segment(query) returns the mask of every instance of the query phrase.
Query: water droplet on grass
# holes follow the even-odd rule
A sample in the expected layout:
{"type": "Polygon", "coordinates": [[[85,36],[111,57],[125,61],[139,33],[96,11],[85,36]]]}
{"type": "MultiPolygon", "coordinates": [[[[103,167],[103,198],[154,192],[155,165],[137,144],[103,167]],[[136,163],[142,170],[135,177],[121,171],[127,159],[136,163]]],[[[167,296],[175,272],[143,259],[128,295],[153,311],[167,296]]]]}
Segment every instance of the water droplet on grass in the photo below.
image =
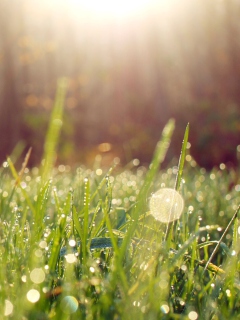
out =
{"type": "Polygon", "coordinates": [[[190,313],[189,311],[188,318],[191,320],[195,320],[199,317],[198,316],[197,312],[193,311],[191,311],[190,313]]]}
{"type": "Polygon", "coordinates": [[[65,256],[67,263],[75,263],[77,260],[76,256],[74,255],[76,254],[68,254],[65,256]]]}
{"type": "Polygon", "coordinates": [[[5,162],[4,161],[2,165],[5,169],[6,168],[9,166],[7,161],[6,161],[5,162]]]}
{"type": "Polygon", "coordinates": [[[74,239],[70,239],[72,240],[69,240],[69,246],[73,247],[76,246],[76,241],[74,239]]]}
{"type": "Polygon", "coordinates": [[[160,308],[161,311],[165,314],[169,313],[170,309],[168,305],[167,304],[163,304],[160,308]]]}
{"type": "Polygon", "coordinates": [[[230,297],[231,297],[231,292],[228,288],[226,291],[227,296],[230,297]]]}
{"type": "Polygon", "coordinates": [[[35,289],[32,289],[27,292],[27,297],[28,301],[32,302],[30,303],[35,303],[39,300],[40,296],[40,295],[39,291],[35,289]]]}
{"type": "Polygon", "coordinates": [[[90,272],[94,273],[95,272],[95,268],[94,267],[90,267],[89,271],[90,269],[90,272]]]}

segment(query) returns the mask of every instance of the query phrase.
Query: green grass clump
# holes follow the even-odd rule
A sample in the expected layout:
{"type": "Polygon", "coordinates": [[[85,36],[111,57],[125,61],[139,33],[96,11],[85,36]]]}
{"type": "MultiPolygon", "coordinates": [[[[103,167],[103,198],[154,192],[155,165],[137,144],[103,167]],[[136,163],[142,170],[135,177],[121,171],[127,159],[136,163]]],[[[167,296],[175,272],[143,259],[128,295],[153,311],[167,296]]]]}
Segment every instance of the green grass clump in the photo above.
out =
{"type": "MultiPolygon", "coordinates": [[[[181,319],[238,319],[240,306],[239,253],[240,229],[238,220],[240,184],[231,185],[236,180],[237,171],[230,171],[223,166],[210,172],[198,167],[190,155],[187,148],[189,125],[186,129],[179,164],[164,170],[160,168],[168,148],[174,128],[174,123],[171,119],[164,129],[149,169],[139,166],[131,169],[114,166],[108,170],[99,167],[91,170],[81,166],[72,169],[63,165],[54,168],[54,158],[56,152],[58,129],[54,124],[60,124],[62,99],[58,95],[49,131],[46,141],[43,168],[27,169],[27,159],[19,175],[10,157],[1,167],[0,192],[0,300],[0,311],[1,319],[181,319]],[[174,188],[180,192],[186,203],[181,219],[167,225],[155,220],[149,212],[148,204],[151,193],[163,187],[174,188]]],[[[59,94],[64,95],[63,86],[59,94]]]]}

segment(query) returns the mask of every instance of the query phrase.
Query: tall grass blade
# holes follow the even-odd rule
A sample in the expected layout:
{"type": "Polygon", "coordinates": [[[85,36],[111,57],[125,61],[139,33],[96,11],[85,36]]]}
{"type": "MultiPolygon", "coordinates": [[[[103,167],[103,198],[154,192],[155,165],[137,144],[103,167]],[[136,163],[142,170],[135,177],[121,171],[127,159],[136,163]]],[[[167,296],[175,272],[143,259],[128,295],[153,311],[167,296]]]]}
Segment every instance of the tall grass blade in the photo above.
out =
{"type": "Polygon", "coordinates": [[[42,230],[43,232],[44,225],[43,221],[46,214],[47,209],[47,205],[50,194],[51,180],[50,180],[48,181],[47,181],[40,191],[38,195],[36,207],[36,214],[34,224],[33,240],[34,242],[38,242],[40,239],[42,235],[42,230]]]}
{"type": "Polygon", "coordinates": [[[10,157],[13,163],[15,163],[20,157],[26,146],[26,142],[22,140],[20,140],[16,145],[10,155],[10,157]]]}
{"type": "Polygon", "coordinates": [[[60,254],[61,243],[64,237],[65,230],[67,219],[71,211],[72,205],[72,192],[70,191],[67,197],[63,212],[64,212],[60,217],[58,221],[56,230],[54,238],[48,265],[49,265],[49,269],[50,273],[54,273],[56,270],[57,262],[59,258],[60,254]]]}
{"type": "Polygon", "coordinates": [[[73,219],[74,227],[78,234],[78,235],[82,241],[83,235],[83,229],[79,221],[79,220],[76,208],[77,207],[73,206],[73,219]]]}
{"type": "Polygon", "coordinates": [[[82,232],[82,245],[81,249],[82,257],[82,264],[85,266],[87,263],[87,259],[88,249],[87,245],[88,233],[88,225],[89,215],[90,197],[90,187],[89,180],[85,178],[84,183],[85,184],[84,187],[85,187],[84,192],[84,212],[82,232]]]}
{"type": "MultiPolygon", "coordinates": [[[[183,140],[182,145],[181,151],[179,159],[177,176],[176,177],[174,190],[179,191],[181,183],[184,165],[185,161],[187,145],[188,141],[189,131],[189,122],[186,127],[183,140]]],[[[168,223],[167,226],[165,238],[165,242],[166,240],[169,248],[170,243],[174,237],[175,232],[174,231],[174,225],[176,224],[172,223],[173,224],[168,223]]],[[[185,227],[186,223],[183,223],[185,229],[185,227]]]]}
{"type": "Polygon", "coordinates": [[[46,182],[50,177],[55,160],[56,156],[56,150],[58,142],[60,131],[62,124],[62,119],[63,109],[66,91],[67,86],[67,82],[65,78],[61,78],[58,82],[58,86],[55,101],[54,107],[53,109],[49,126],[44,145],[44,152],[43,159],[44,164],[42,170],[42,185],[46,183],[46,182]]]}
{"type": "Polygon", "coordinates": [[[172,119],[170,119],[163,129],[161,138],[159,142],[157,143],[154,154],[153,158],[150,165],[143,185],[139,193],[137,201],[142,201],[144,195],[145,197],[149,189],[152,182],[153,182],[156,175],[159,170],[161,165],[164,160],[170,144],[172,136],[175,126],[175,121],[172,119]]]}
{"type": "Polygon", "coordinates": [[[185,130],[184,137],[182,144],[181,152],[179,160],[178,169],[178,171],[175,184],[175,190],[177,190],[177,192],[180,188],[183,171],[185,161],[187,145],[188,141],[189,131],[189,123],[188,123],[185,130]]]}
{"type": "Polygon", "coordinates": [[[224,231],[221,237],[218,242],[218,243],[214,249],[210,257],[207,262],[203,272],[205,272],[208,267],[209,263],[211,262],[217,251],[223,239],[226,235],[235,219],[237,218],[238,214],[238,213],[240,210],[240,205],[239,205],[233,216],[228,225],[224,231]]]}
{"type": "Polygon", "coordinates": [[[136,205],[133,210],[132,217],[132,221],[127,232],[120,250],[121,254],[121,260],[123,257],[126,249],[130,242],[130,240],[133,235],[135,230],[138,223],[138,219],[142,211],[146,197],[148,191],[161,165],[165,158],[168,149],[170,144],[171,139],[175,126],[175,121],[172,119],[170,119],[163,129],[161,138],[157,144],[152,161],[151,163],[142,187],[138,195],[136,205]]]}
{"type": "Polygon", "coordinates": [[[24,159],[24,162],[22,163],[22,167],[19,173],[18,174],[18,178],[15,183],[15,185],[18,185],[19,184],[24,173],[25,168],[26,169],[28,162],[29,161],[32,149],[32,147],[30,147],[24,159]]]}
{"type": "MultiPolygon", "coordinates": [[[[26,201],[26,202],[31,210],[35,217],[36,211],[28,195],[28,194],[24,188],[23,188],[20,183],[19,186],[23,195],[23,196],[26,201]]],[[[18,181],[19,176],[15,168],[13,163],[9,157],[8,156],[7,160],[10,170],[16,182],[17,181],[18,181]]],[[[15,184],[13,191],[14,193],[16,186],[16,185],[15,184]]]]}

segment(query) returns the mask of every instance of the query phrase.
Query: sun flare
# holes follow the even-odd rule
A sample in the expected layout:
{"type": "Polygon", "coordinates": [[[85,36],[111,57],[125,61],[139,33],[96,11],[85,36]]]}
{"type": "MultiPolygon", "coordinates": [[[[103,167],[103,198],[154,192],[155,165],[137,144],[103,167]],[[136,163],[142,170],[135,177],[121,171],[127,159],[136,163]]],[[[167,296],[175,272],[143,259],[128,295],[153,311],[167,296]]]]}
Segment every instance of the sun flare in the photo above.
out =
{"type": "Polygon", "coordinates": [[[42,0],[41,5],[44,5],[45,8],[49,8],[54,11],[58,8],[61,8],[68,17],[70,14],[73,19],[77,19],[81,18],[81,21],[97,21],[106,20],[106,21],[114,19],[121,20],[125,21],[125,17],[128,20],[134,17],[139,17],[147,15],[151,13],[159,11],[161,13],[165,13],[170,11],[174,8],[173,4],[175,4],[178,0],[50,0],[42,0]]]}
{"type": "Polygon", "coordinates": [[[150,2],[153,2],[150,0],[99,0],[89,0],[87,1],[85,0],[81,0],[77,2],[86,10],[90,11],[95,14],[118,16],[126,16],[138,13],[139,12],[144,10],[150,2]]]}

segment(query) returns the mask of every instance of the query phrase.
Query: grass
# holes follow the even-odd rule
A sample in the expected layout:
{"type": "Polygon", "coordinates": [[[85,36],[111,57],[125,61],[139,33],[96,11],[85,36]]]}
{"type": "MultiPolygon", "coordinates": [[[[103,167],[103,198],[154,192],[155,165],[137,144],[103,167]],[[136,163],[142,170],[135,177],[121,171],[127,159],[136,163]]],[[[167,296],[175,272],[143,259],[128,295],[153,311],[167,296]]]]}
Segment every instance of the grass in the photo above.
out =
{"type": "Polygon", "coordinates": [[[108,170],[97,166],[92,170],[81,166],[71,169],[67,166],[54,167],[54,163],[61,120],[65,83],[61,81],[45,145],[44,161],[41,168],[27,169],[28,155],[19,174],[15,168],[12,155],[2,166],[0,184],[0,208],[1,212],[0,231],[0,319],[175,319],[239,319],[240,297],[239,265],[238,258],[239,253],[240,229],[238,220],[240,187],[236,179],[238,171],[228,170],[223,164],[219,170],[215,168],[210,172],[198,167],[189,154],[188,143],[189,125],[187,125],[178,166],[174,164],[164,171],[160,168],[168,148],[174,128],[174,123],[171,119],[165,127],[156,149],[149,169],[140,166],[123,168],[114,165],[108,170]],[[154,219],[149,212],[148,204],[151,193],[163,187],[174,188],[180,192],[185,202],[183,214],[179,220],[166,225],[154,219]]]}

